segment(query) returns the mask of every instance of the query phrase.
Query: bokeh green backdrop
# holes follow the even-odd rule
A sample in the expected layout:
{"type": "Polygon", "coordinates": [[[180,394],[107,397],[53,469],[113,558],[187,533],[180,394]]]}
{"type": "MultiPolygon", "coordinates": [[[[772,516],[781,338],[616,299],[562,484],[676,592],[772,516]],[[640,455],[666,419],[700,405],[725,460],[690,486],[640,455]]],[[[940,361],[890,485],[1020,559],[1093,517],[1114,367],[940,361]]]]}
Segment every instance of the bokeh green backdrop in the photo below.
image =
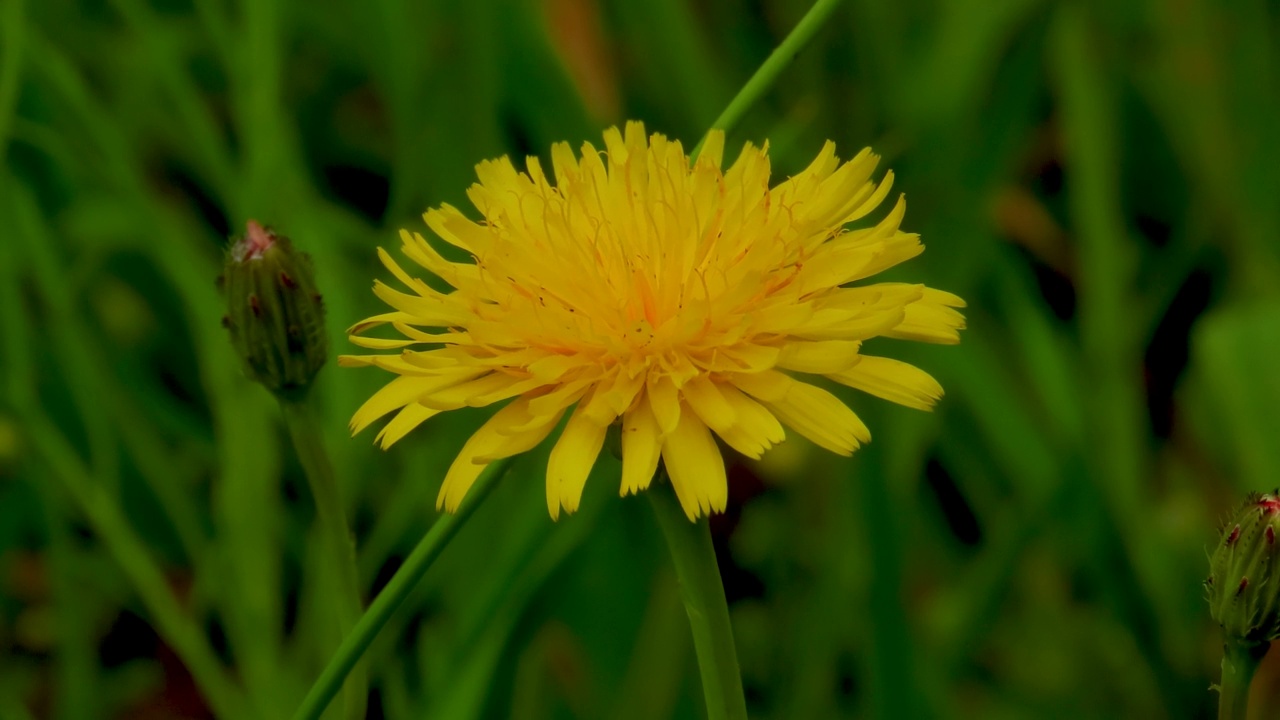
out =
{"type": "MultiPolygon", "coordinates": [[[[1219,643],[1200,591],[1217,519],[1248,490],[1279,485],[1280,183],[1279,11],[1266,0],[849,0],[728,143],[769,139],[777,177],[796,171],[831,137],[847,157],[866,144],[883,153],[909,203],[905,228],[921,233],[929,251],[893,275],[954,291],[971,302],[962,346],[891,349],[936,374],[949,393],[935,414],[922,414],[849,393],[876,440],[847,461],[793,439],[758,463],[733,461],[730,511],[713,522],[752,714],[764,718],[1211,718],[1219,643]]],[[[221,302],[214,285],[226,238],[253,217],[275,226],[315,256],[335,353],[349,351],[343,328],[380,309],[370,290],[378,245],[395,247],[398,227],[422,230],[419,212],[442,201],[463,205],[475,161],[500,154],[544,154],[552,141],[596,139],[601,128],[632,117],[691,145],[807,6],[799,0],[383,0],[329,4],[282,0],[2,0],[0,25],[0,718],[200,718],[208,713],[170,641],[160,636],[101,519],[111,515],[163,571],[169,591],[231,666],[264,717],[286,717],[319,669],[328,638],[317,608],[329,582],[313,536],[311,500],[268,393],[244,380],[220,326],[221,302]]],[[[579,514],[552,524],[541,496],[545,450],[524,459],[450,548],[371,651],[372,718],[699,718],[701,698],[687,625],[647,502],[617,498],[617,462],[600,461],[579,514]]],[[[319,377],[324,424],[349,499],[366,587],[376,590],[433,520],[442,470],[483,412],[438,417],[386,454],[344,431],[351,411],[386,378],[330,365],[319,377]]],[[[1279,709],[1280,668],[1266,663],[1254,691],[1279,709]]]]}

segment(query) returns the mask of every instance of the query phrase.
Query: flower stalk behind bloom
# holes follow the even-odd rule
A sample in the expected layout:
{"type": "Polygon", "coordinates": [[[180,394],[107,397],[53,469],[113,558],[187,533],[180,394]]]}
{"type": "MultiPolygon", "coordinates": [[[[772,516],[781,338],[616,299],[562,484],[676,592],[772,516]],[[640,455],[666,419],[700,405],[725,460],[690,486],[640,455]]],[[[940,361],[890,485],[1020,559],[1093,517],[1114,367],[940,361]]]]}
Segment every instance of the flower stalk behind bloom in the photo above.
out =
{"type": "Polygon", "coordinates": [[[429,417],[457,408],[507,402],[463,446],[440,489],[439,504],[452,512],[488,462],[532,449],[569,415],[547,467],[547,504],[552,517],[577,510],[582,489],[612,423],[622,424],[622,494],[646,489],[661,460],[689,519],[725,509],[728,481],[716,438],[752,459],[784,439],[784,425],[830,451],[847,455],[871,438],[868,428],[835,394],[794,374],[816,375],[910,407],[929,409],[943,393],[937,382],[922,370],[890,358],[863,353],[864,343],[878,337],[941,343],[959,342],[962,299],[916,283],[876,283],[851,286],[922,252],[918,236],[899,230],[906,206],[902,199],[876,224],[846,231],[879,207],[890,191],[892,175],[872,181],[878,158],[867,150],[841,163],[831,142],[800,174],[770,188],[768,149],[748,144],[731,167],[722,170],[723,132],[712,131],[695,163],[679,144],[631,123],[605,132],[603,153],[587,142],[578,157],[564,143],[552,147],[550,176],[535,157],[519,173],[508,158],[480,163],[469,197],[484,219],[476,223],[448,204],[425,213],[425,222],[438,237],[471,256],[472,262],[449,262],[420,234],[401,231],[403,255],[453,288],[443,293],[408,272],[383,250],[379,256],[408,293],[375,281],[374,293],[393,309],[354,326],[351,341],[367,348],[399,353],[343,356],[341,365],[379,367],[398,375],[355,413],[351,430],[358,432],[388,413],[396,413],[377,438],[387,448],[429,417]],[[401,337],[368,337],[366,330],[389,324],[401,337]]]}
{"type": "Polygon", "coordinates": [[[747,720],[746,704],[726,598],[717,562],[708,519],[701,519],[693,523],[687,522],[677,499],[668,487],[657,487],[647,494],[652,503],[657,520],[669,550],[690,624],[707,707],[707,717],[711,720],[747,720]]]}

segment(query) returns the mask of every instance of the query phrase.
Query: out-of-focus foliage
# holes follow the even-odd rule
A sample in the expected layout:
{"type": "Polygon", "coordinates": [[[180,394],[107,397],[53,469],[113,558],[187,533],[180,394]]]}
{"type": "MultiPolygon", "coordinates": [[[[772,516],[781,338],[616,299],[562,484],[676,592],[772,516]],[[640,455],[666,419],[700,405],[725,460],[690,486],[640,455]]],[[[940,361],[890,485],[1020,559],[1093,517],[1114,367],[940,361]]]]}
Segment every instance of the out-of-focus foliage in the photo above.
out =
{"type": "MultiPolygon", "coordinates": [[[[1280,169],[1280,16],[1264,0],[912,0],[849,0],[729,142],[770,140],[776,175],[785,177],[832,137],[847,157],[867,143],[886,155],[929,250],[902,275],[967,297],[969,328],[959,348],[894,348],[941,379],[949,395],[931,416],[850,394],[876,440],[849,460],[831,458],[794,439],[758,463],[735,462],[730,513],[714,522],[752,713],[763,718],[1209,718],[1220,643],[1200,591],[1217,517],[1248,491],[1280,484],[1276,413],[1280,403],[1280,169]]],[[[207,716],[186,666],[192,654],[151,610],[166,599],[262,717],[287,717],[319,669],[332,638],[323,611],[333,579],[320,559],[309,496],[269,395],[244,379],[224,333],[215,281],[226,237],[254,217],[279,228],[314,257],[334,347],[342,348],[344,327],[375,312],[376,249],[438,202],[463,205],[475,162],[492,155],[546,153],[551,141],[596,138],[601,127],[634,117],[691,145],[807,6],[798,0],[495,0],[324,4],[285,0],[2,0],[0,25],[0,718],[170,718],[207,716]]],[[[578,515],[550,523],[542,497],[542,452],[525,458],[440,560],[371,652],[372,718],[699,718],[700,691],[683,610],[646,502],[616,497],[617,462],[601,460],[578,515]]],[[[439,417],[386,454],[344,432],[348,416],[386,377],[329,366],[317,380],[329,441],[351,505],[365,587],[375,591],[431,523],[440,476],[482,411],[439,417]]],[[[1266,663],[1254,690],[1280,708],[1280,662],[1266,663]]]]}

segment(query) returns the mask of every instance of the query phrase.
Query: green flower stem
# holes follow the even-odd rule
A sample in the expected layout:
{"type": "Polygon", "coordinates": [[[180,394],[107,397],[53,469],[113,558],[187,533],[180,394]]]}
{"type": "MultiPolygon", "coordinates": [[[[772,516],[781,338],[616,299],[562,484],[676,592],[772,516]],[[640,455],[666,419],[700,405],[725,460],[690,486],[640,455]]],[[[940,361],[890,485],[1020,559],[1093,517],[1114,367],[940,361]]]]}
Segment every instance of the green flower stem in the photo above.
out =
{"type": "Polygon", "coordinates": [[[656,483],[666,475],[660,471],[659,479],[645,494],[649,497],[671,554],[685,607],[691,626],[707,709],[708,720],[747,720],[746,706],[726,599],[711,537],[708,519],[704,517],[694,523],[688,520],[669,482],[656,483]]]}
{"type": "MultiPolygon", "coordinates": [[[[712,124],[712,129],[729,130],[737,124],[741,117],[769,88],[840,4],[842,0],[817,0],[800,21],[750,78],[712,124]]],[[[697,158],[706,137],[695,146],[691,156],[697,158]]]]}
{"type": "MultiPolygon", "coordinates": [[[[348,524],[339,486],[311,405],[305,397],[295,401],[281,399],[281,406],[293,445],[307,477],[315,504],[320,529],[338,581],[338,593],[334,600],[334,613],[338,629],[337,638],[346,637],[361,615],[363,604],[356,566],[355,547],[348,524]]],[[[344,694],[345,716],[349,720],[363,720],[367,709],[368,693],[367,671],[361,663],[350,671],[346,680],[344,694]]]]}
{"type": "Polygon", "coordinates": [[[1269,645],[1246,644],[1229,638],[1224,645],[1224,652],[1221,666],[1222,674],[1219,692],[1219,720],[1246,720],[1249,694],[1253,677],[1269,645]]]}
{"type": "Polygon", "coordinates": [[[294,720],[317,720],[337,693],[343,682],[372,642],[450,541],[510,467],[514,458],[504,458],[491,463],[475,482],[456,513],[441,516],[422,539],[343,641],[309,692],[294,716],[294,720]]]}

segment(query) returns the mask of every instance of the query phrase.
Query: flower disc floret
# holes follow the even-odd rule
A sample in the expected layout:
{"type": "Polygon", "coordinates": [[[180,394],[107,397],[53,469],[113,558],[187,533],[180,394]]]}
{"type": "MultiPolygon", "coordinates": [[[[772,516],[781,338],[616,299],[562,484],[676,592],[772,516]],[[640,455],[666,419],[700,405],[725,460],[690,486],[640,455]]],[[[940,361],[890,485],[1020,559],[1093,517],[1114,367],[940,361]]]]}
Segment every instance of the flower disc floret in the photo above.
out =
{"type": "Polygon", "coordinates": [[[373,292],[393,309],[354,326],[351,342],[383,353],[340,358],[345,366],[378,366],[397,375],[352,417],[353,433],[395,411],[377,438],[386,448],[441,411],[506,402],[466,443],[445,478],[438,503],[452,512],[488,462],[532,449],[570,415],[550,456],[546,480],[549,512],[575,511],[610,424],[621,425],[623,495],[647,488],[661,460],[689,518],[726,508],[727,472],[715,438],[752,459],[784,439],[784,425],[831,451],[847,455],[871,438],[864,423],[830,391],[792,375],[817,375],[910,407],[929,409],[943,394],[937,382],[922,370],[893,359],[862,353],[863,343],[874,336],[953,344],[964,325],[960,297],[922,285],[899,283],[854,284],[923,252],[918,236],[899,230],[906,206],[901,197],[881,221],[861,229],[845,230],[879,207],[891,189],[892,172],[878,182],[871,179],[879,158],[866,149],[843,164],[830,141],[805,171],[771,188],[767,148],[747,144],[731,167],[722,170],[723,133],[712,132],[695,162],[678,143],[633,123],[605,131],[603,153],[587,142],[577,157],[565,143],[552,146],[550,177],[534,157],[520,173],[507,157],[480,163],[468,197],[483,218],[477,223],[449,204],[426,212],[424,221],[437,237],[471,256],[472,262],[450,262],[420,234],[401,231],[403,255],[450,286],[437,291],[380,249],[381,260],[407,292],[377,281],[373,292]],[[389,324],[400,337],[369,337],[366,331],[389,324]]]}

